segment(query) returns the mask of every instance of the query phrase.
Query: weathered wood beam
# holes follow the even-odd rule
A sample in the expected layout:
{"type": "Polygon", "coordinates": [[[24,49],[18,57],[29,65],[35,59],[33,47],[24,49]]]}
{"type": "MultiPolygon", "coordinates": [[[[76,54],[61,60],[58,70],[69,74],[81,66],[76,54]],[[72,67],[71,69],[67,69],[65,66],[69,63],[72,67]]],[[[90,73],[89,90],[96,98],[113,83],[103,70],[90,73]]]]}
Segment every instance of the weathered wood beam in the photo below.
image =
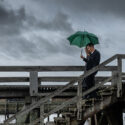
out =
{"type": "MultiPolygon", "coordinates": [[[[50,77],[38,77],[38,80],[42,82],[66,82],[76,79],[80,78],[78,77],[73,77],[75,76],[72,77],[68,76],[70,77],[65,76],[57,77],[52,76],[50,77]]],[[[29,77],[0,77],[0,82],[29,82],[29,77]]],[[[97,78],[95,79],[100,81],[108,77],[103,76],[105,77],[101,76],[98,76],[100,77],[95,77],[97,78]]],[[[123,77],[124,79],[125,81],[125,77],[123,77]]]]}
{"type": "MultiPolygon", "coordinates": [[[[63,92],[57,96],[60,97],[65,97],[68,96],[66,97],[70,96],[68,97],[72,96],[76,96],[78,94],[75,92],[63,92]]],[[[41,96],[46,96],[47,94],[51,94],[51,92],[47,93],[39,93],[35,95],[39,96],[43,97],[41,96]]]]}
{"type": "MultiPolygon", "coordinates": [[[[44,125],[44,105],[41,105],[40,108],[40,117],[41,121],[40,119],[40,125],[44,125]]],[[[33,122],[34,122],[34,121],[33,120],[33,122]]]]}
{"type": "Polygon", "coordinates": [[[80,81],[78,82],[77,93],[78,98],[77,107],[77,111],[78,109],[77,114],[77,120],[81,120],[82,118],[82,102],[81,104],[82,100],[82,91],[83,93],[82,88],[82,81],[80,81]]]}
{"type": "MultiPolygon", "coordinates": [[[[48,72],[63,71],[84,71],[85,67],[86,66],[0,66],[0,72],[8,72],[6,71],[10,72],[8,71],[13,72],[28,72],[33,71],[44,72],[48,72]]],[[[115,66],[106,66],[102,67],[98,70],[103,71],[109,71],[116,70],[117,67],[115,66]]]]}
{"type": "MultiPolygon", "coordinates": [[[[53,76],[49,77],[38,77],[38,81],[45,82],[67,82],[73,80],[80,78],[78,77],[73,77],[75,76],[71,77],[73,76],[66,77],[68,76],[60,76],[58,77],[53,76]]],[[[29,77],[0,77],[0,82],[29,82],[29,77]]],[[[107,78],[109,77],[104,77],[106,76],[102,77],[104,76],[98,76],[94,79],[100,81],[101,81],[107,78]]],[[[124,80],[125,80],[125,77],[121,78],[124,80]]]]}
{"type": "MultiPolygon", "coordinates": [[[[60,77],[56,77],[52,76],[54,77],[38,77],[38,80],[42,82],[66,82],[77,79],[80,77],[69,77],[71,76],[67,77],[62,76],[60,77]]],[[[0,77],[0,82],[29,82],[29,77],[0,77]]],[[[94,79],[97,81],[102,81],[110,77],[106,76],[98,76],[94,79]]],[[[125,76],[124,77],[123,75],[122,80],[125,80],[125,76]]],[[[1,84],[0,87],[2,86],[1,84]]],[[[14,85],[9,85],[12,86],[14,85]]]]}
{"type": "Polygon", "coordinates": [[[117,54],[117,57],[124,59],[125,59],[125,54],[117,54]]]}
{"type": "MultiPolygon", "coordinates": [[[[44,77],[38,77],[38,81],[43,82],[66,82],[80,78],[77,76],[78,77],[74,76],[57,76],[59,77],[55,76],[46,76],[44,77]]],[[[29,82],[29,77],[0,77],[0,82],[29,82]]],[[[96,76],[95,79],[97,81],[103,81],[105,79],[110,78],[107,76],[96,76]]],[[[122,73],[122,80],[125,80],[125,73],[122,73]]],[[[114,70],[113,72],[115,72],[114,70]]]]}
{"type": "Polygon", "coordinates": [[[30,91],[30,96],[35,96],[33,95],[38,94],[38,72],[34,71],[33,71],[31,72],[30,73],[30,89],[29,93],[30,91]]]}
{"type": "MultiPolygon", "coordinates": [[[[10,124],[6,124],[9,125],[18,125],[15,123],[8,123],[10,124]]],[[[6,125],[4,123],[0,123],[0,125],[6,125]]],[[[27,125],[29,124],[24,124],[27,125]]]]}
{"type": "Polygon", "coordinates": [[[83,71],[84,69],[84,67],[82,66],[0,66],[0,71],[14,71],[15,72],[16,71],[21,72],[19,71],[24,72],[36,71],[41,72],[46,72],[50,71],[48,72],[53,71],[83,71]]]}
{"type": "MultiPolygon", "coordinates": [[[[25,91],[18,91],[14,92],[10,91],[12,92],[8,91],[9,92],[6,91],[4,92],[0,92],[0,98],[6,98],[4,99],[15,98],[25,98],[25,96],[30,96],[28,91],[23,92],[25,91]]],[[[59,97],[57,98],[64,98],[76,96],[76,92],[61,92],[63,93],[56,96],[55,97],[55,98],[59,97]]],[[[36,94],[34,95],[40,97],[45,97],[47,95],[53,93],[51,92],[45,92],[36,94]]]]}
{"type": "MultiPolygon", "coordinates": [[[[111,83],[113,86],[117,86],[117,81],[118,77],[117,79],[118,75],[118,71],[112,71],[112,79],[111,83]]],[[[122,80],[123,80],[123,79],[122,78],[122,80]]]]}
{"type": "Polygon", "coordinates": [[[117,60],[118,66],[118,70],[117,68],[118,73],[117,80],[117,97],[121,97],[122,95],[122,58],[118,56],[117,60]]]}

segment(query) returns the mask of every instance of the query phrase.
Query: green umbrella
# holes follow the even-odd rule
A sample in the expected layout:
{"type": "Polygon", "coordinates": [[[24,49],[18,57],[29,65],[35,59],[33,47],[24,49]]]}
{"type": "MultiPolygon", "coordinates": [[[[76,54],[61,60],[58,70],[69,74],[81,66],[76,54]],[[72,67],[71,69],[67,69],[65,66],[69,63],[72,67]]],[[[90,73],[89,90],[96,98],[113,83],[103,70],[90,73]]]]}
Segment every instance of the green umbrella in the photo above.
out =
{"type": "Polygon", "coordinates": [[[76,32],[76,33],[72,35],[67,38],[69,40],[70,44],[71,45],[75,45],[81,48],[82,47],[86,46],[87,44],[92,43],[95,45],[95,44],[99,44],[99,41],[97,36],[93,34],[86,31],[82,32],[83,31],[80,31],[76,32]]]}

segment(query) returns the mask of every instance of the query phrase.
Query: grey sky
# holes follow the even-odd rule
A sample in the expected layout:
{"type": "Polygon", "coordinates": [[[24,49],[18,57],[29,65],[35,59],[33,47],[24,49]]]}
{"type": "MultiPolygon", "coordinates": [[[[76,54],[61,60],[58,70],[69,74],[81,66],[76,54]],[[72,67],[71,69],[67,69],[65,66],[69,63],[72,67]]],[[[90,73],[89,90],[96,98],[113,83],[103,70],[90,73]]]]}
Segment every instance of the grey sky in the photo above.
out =
{"type": "Polygon", "coordinates": [[[84,64],[80,58],[80,49],[74,46],[70,46],[66,38],[71,34],[79,30],[86,30],[94,33],[98,36],[100,41],[100,45],[95,46],[101,53],[102,57],[102,61],[113,55],[117,53],[125,53],[124,45],[125,41],[125,13],[124,15],[125,9],[125,0],[109,0],[111,1],[103,0],[51,0],[1,0],[0,3],[0,55],[1,60],[0,65],[82,65],[84,64]]]}

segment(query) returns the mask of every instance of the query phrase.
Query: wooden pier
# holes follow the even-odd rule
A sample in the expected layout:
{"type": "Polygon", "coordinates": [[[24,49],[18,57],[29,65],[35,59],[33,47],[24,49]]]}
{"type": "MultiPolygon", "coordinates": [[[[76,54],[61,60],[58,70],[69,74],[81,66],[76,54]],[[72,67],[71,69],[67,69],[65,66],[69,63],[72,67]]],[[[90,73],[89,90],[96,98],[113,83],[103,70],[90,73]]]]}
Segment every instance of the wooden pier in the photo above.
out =
{"type": "Polygon", "coordinates": [[[29,77],[0,77],[0,83],[7,82],[7,85],[0,85],[0,114],[5,116],[5,122],[0,124],[1,125],[44,125],[44,119],[47,118],[47,122],[46,125],[84,125],[85,121],[89,118],[89,125],[123,125],[123,119],[122,115],[125,111],[125,74],[122,70],[122,62],[125,58],[125,54],[116,54],[99,65],[88,71],[84,73],[84,66],[0,66],[0,72],[25,72],[29,73],[29,77]],[[84,78],[97,70],[103,72],[109,72],[112,74],[109,76],[97,76],[95,82],[96,80],[96,85],[88,90],[82,90],[82,82],[84,78]],[[67,73],[74,72],[82,72],[82,75],[78,76],[39,76],[39,72],[64,72],[62,73],[69,72],[67,73]],[[57,83],[66,82],[66,85],[43,85],[42,82],[48,82],[57,83]],[[97,95],[96,97],[83,98],[84,96],[88,95],[94,91],[96,91],[97,95]],[[28,82],[30,85],[11,85],[15,82],[28,82]],[[50,114],[57,114],[57,117],[54,118],[54,122],[50,122],[50,114]],[[108,65],[115,60],[117,65],[108,65]],[[16,123],[12,124],[11,121],[15,120],[16,123]],[[105,84],[109,82],[111,84],[105,84]]]}

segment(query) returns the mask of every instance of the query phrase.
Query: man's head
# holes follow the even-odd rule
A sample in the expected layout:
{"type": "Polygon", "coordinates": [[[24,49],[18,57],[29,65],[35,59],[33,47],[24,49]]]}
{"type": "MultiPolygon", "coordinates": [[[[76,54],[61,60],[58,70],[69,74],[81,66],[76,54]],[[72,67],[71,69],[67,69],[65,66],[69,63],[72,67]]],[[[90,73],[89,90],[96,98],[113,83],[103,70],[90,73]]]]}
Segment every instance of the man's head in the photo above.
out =
{"type": "Polygon", "coordinates": [[[91,53],[95,50],[94,45],[93,43],[89,43],[89,45],[88,43],[86,47],[88,51],[90,53],[91,53]]]}

